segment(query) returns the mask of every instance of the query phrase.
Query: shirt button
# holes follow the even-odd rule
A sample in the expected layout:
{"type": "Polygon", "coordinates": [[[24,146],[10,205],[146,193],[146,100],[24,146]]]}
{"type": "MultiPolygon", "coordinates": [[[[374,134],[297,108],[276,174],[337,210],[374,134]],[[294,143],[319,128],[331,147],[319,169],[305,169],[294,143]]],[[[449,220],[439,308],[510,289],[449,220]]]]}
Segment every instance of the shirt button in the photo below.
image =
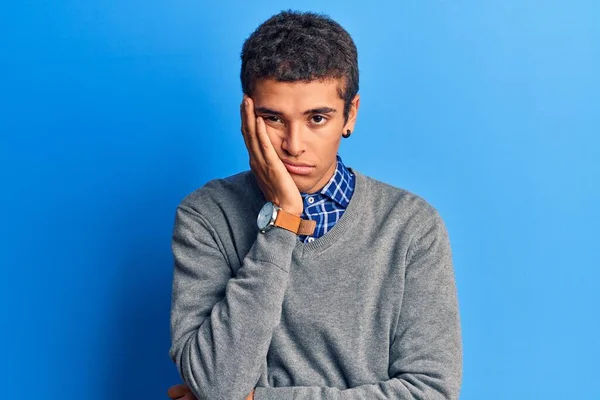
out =
{"type": "Polygon", "coordinates": [[[314,241],[315,239],[313,237],[309,237],[308,240],[309,243],[314,241]]]}
{"type": "Polygon", "coordinates": [[[314,197],[308,197],[307,201],[308,201],[309,204],[313,204],[314,202],[314,197]]]}

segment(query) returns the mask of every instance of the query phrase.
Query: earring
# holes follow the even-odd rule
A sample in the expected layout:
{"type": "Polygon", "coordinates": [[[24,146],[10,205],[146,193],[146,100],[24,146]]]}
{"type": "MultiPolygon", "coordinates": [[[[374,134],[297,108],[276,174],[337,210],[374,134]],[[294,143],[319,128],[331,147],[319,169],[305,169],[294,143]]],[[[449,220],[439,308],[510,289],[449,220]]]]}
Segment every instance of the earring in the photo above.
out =
{"type": "Polygon", "coordinates": [[[348,129],[345,134],[343,134],[341,135],[345,138],[349,138],[351,134],[352,133],[350,129],[348,129]]]}

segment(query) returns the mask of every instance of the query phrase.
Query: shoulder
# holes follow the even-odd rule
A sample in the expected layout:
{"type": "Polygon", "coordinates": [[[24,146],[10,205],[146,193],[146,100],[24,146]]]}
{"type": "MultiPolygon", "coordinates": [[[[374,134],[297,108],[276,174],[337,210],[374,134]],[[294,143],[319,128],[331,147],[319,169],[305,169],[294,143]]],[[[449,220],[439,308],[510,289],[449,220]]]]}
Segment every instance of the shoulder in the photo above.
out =
{"type": "Polygon", "coordinates": [[[254,176],[249,169],[242,172],[226,177],[213,179],[186,195],[179,203],[178,208],[185,208],[206,216],[214,215],[215,212],[222,212],[227,210],[248,207],[256,207],[257,204],[261,204],[261,193],[254,176]]]}
{"type": "Polygon", "coordinates": [[[422,220],[427,220],[439,214],[435,206],[420,195],[404,188],[393,185],[363,174],[367,196],[372,207],[380,212],[385,211],[391,212],[395,214],[399,217],[407,217],[411,216],[422,220]]]}
{"type": "Polygon", "coordinates": [[[368,206],[366,207],[365,214],[373,222],[369,233],[375,237],[385,238],[406,251],[408,260],[415,255],[430,248],[434,243],[445,248],[449,248],[449,241],[446,226],[436,207],[420,195],[403,188],[394,186],[363,174],[365,191],[368,206]]]}
{"type": "Polygon", "coordinates": [[[409,237],[418,237],[425,231],[434,226],[438,226],[444,229],[444,223],[436,207],[422,196],[407,189],[390,184],[369,176],[354,171],[364,183],[363,187],[366,206],[363,211],[379,230],[383,226],[389,226],[394,231],[409,237]]]}

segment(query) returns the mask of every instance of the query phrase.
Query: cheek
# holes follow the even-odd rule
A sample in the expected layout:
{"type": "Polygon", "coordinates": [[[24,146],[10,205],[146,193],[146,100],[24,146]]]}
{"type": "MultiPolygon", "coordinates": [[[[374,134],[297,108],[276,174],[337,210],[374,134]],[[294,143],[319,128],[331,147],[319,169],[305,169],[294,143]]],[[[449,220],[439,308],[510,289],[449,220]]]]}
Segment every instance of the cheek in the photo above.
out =
{"type": "Polygon", "coordinates": [[[323,137],[318,140],[313,141],[310,146],[311,153],[318,155],[321,160],[327,160],[334,156],[337,152],[340,143],[340,139],[332,135],[332,136],[323,137]]]}
{"type": "Polygon", "coordinates": [[[321,135],[319,135],[319,148],[329,148],[334,147],[339,143],[341,139],[342,127],[335,126],[331,126],[327,131],[323,131],[321,135]]]}

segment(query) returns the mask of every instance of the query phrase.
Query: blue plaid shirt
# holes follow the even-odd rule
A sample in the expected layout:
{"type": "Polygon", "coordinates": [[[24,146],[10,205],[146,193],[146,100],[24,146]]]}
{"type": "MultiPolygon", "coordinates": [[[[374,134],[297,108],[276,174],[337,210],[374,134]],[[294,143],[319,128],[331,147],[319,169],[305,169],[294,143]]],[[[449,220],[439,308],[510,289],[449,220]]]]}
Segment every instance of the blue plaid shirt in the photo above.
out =
{"type": "Polygon", "coordinates": [[[336,154],[337,164],[334,174],[328,183],[319,192],[311,194],[301,193],[303,199],[304,211],[301,217],[305,219],[316,220],[316,226],[313,236],[299,235],[298,237],[303,243],[308,243],[322,236],[330,230],[341,217],[348,205],[354,191],[355,183],[355,176],[344,166],[341,157],[336,154]]]}

